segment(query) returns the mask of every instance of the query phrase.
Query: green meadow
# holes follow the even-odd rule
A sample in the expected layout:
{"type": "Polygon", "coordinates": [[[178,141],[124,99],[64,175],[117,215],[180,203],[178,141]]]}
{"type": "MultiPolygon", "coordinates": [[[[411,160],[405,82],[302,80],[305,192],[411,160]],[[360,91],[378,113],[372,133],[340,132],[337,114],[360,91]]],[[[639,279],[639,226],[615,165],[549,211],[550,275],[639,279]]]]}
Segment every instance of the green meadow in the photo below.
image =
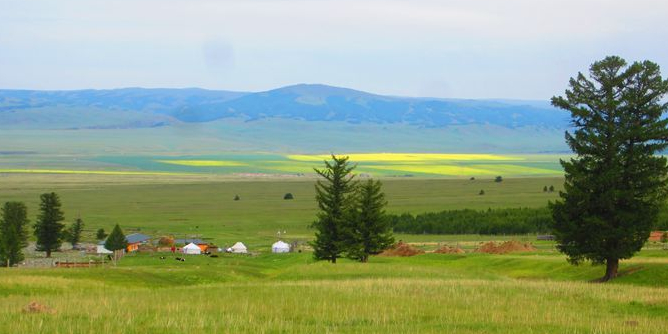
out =
{"type": "MultiPolygon", "coordinates": [[[[651,243],[633,259],[621,263],[621,277],[606,285],[591,282],[602,275],[603,267],[590,265],[570,266],[549,241],[536,242],[533,235],[482,236],[478,235],[395,235],[429,252],[441,244],[458,245],[468,251],[463,255],[427,254],[404,258],[374,256],[365,264],[344,260],[335,265],[314,261],[308,250],[300,253],[272,254],[268,251],[279,230],[286,241],[308,241],[314,233],[308,226],[315,216],[314,180],[312,176],[259,175],[243,176],[220,173],[190,173],[136,168],[145,173],[0,173],[0,202],[15,200],[27,202],[31,221],[35,219],[39,194],[52,190],[60,194],[68,223],[80,216],[86,224],[85,241],[94,242],[92,235],[97,228],[109,229],[118,222],[127,232],[136,231],[152,235],[201,236],[223,247],[242,240],[254,255],[188,256],[185,262],[176,262],[170,254],[130,254],[117,264],[90,268],[0,268],[0,333],[32,332],[49,333],[180,333],[197,331],[217,333],[649,333],[665,333],[668,323],[668,252],[651,243]],[[535,252],[498,255],[471,253],[482,241],[529,240],[538,248],[535,252]],[[39,312],[24,312],[24,308],[33,301],[46,307],[39,312]],[[282,199],[287,191],[295,195],[293,200],[282,199]]],[[[543,186],[562,187],[562,176],[505,177],[503,182],[494,182],[492,175],[474,177],[382,177],[390,213],[414,213],[463,208],[540,207],[557,198],[557,193],[543,193],[543,186]]],[[[235,159],[176,158],[184,161],[173,168],[194,168],[192,159],[205,168],[235,168],[239,166],[210,166],[213,161],[236,161],[235,159]]],[[[110,163],[104,170],[113,171],[110,163]]]]}
{"type": "Polygon", "coordinates": [[[0,320],[2,332],[79,333],[179,333],[197,331],[221,333],[586,333],[664,333],[668,325],[668,298],[666,282],[668,275],[668,257],[655,257],[649,250],[647,255],[622,264],[622,272],[631,273],[609,284],[596,284],[587,282],[599,276],[601,267],[572,267],[560,256],[552,254],[515,255],[453,255],[427,254],[409,258],[374,257],[366,264],[343,261],[335,265],[323,262],[313,262],[309,253],[265,254],[257,256],[227,255],[216,258],[189,255],[184,263],[143,254],[124,257],[118,267],[71,269],[2,269],[0,279],[0,320]],[[31,302],[36,302],[49,308],[42,313],[25,313],[21,308],[31,302]]]}
{"type": "MultiPolygon", "coordinates": [[[[291,240],[307,240],[314,234],[308,226],[315,217],[316,210],[314,178],[266,178],[228,179],[224,176],[179,175],[38,174],[22,173],[1,174],[0,202],[15,200],[26,202],[30,217],[33,221],[38,208],[39,194],[54,191],[60,195],[68,221],[81,217],[90,233],[101,227],[108,231],[117,223],[127,230],[138,230],[155,235],[202,236],[222,245],[230,245],[240,240],[251,246],[268,246],[275,238],[278,231],[286,231],[285,237],[291,240]],[[285,193],[293,193],[294,200],[283,200],[285,193]],[[233,201],[236,194],[241,200],[233,201]]],[[[388,202],[387,211],[393,213],[419,213],[461,208],[483,209],[505,207],[540,207],[557,198],[557,193],[543,193],[543,187],[553,185],[559,190],[564,178],[508,178],[498,184],[491,178],[462,179],[390,178],[382,179],[388,202]],[[481,189],[485,190],[485,196],[478,195],[481,189]]],[[[407,240],[423,239],[434,240],[432,236],[402,236],[397,237],[407,240]]]]}

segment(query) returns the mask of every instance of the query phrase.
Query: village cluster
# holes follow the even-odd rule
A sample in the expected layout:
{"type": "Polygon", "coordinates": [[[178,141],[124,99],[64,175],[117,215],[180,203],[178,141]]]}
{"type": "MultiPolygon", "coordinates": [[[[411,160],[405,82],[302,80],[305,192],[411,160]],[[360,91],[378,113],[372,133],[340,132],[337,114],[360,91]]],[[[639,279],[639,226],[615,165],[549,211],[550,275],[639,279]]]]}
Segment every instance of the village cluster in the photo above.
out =
{"type": "MultiPolygon", "coordinates": [[[[174,254],[199,255],[204,254],[209,255],[221,252],[243,254],[248,254],[249,250],[244,243],[239,241],[229,247],[221,248],[210,242],[197,238],[172,239],[168,237],[154,238],[148,235],[140,233],[133,233],[126,236],[127,246],[124,252],[129,253],[142,251],[163,252],[170,252],[174,254]]],[[[272,244],[271,251],[274,253],[289,253],[292,249],[291,245],[285,242],[279,240],[272,244]]],[[[105,241],[100,241],[97,245],[95,252],[99,255],[113,254],[113,252],[105,248],[105,241]]]]}

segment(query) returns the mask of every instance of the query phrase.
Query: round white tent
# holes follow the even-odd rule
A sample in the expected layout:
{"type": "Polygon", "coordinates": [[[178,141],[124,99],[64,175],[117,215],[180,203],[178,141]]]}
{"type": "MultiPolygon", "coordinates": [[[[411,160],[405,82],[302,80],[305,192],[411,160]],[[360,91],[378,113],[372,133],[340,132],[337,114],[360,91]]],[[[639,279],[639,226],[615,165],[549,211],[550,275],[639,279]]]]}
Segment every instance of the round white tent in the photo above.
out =
{"type": "Polygon", "coordinates": [[[286,253],[290,251],[290,245],[280,240],[278,241],[272,245],[272,252],[275,253],[286,253]]]}
{"type": "Polygon", "coordinates": [[[247,253],[247,247],[241,242],[236,242],[231,248],[233,253],[247,253]]]}
{"type": "Polygon", "coordinates": [[[182,252],[185,254],[201,254],[201,250],[197,245],[193,243],[189,243],[189,244],[183,247],[182,252]]]}

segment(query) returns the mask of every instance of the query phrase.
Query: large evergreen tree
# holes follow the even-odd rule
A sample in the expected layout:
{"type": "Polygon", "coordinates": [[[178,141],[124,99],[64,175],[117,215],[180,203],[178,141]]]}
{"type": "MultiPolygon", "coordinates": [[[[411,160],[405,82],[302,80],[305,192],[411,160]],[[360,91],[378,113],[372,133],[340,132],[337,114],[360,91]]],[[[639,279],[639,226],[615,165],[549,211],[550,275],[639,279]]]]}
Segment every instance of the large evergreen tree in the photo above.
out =
{"type": "Polygon", "coordinates": [[[62,230],[65,225],[61,222],[65,219],[61,210],[61,203],[58,195],[52,192],[43,194],[39,197],[41,198],[40,211],[34,229],[34,233],[37,239],[37,250],[46,252],[46,257],[50,257],[52,252],[59,249],[61,245],[63,235],[62,230]]]}
{"type": "Polygon", "coordinates": [[[668,81],[662,79],[658,65],[648,61],[634,63],[630,66],[620,57],[608,57],[591,65],[588,78],[581,73],[570,81],[570,86],[564,97],[554,97],[551,102],[554,106],[570,111],[574,129],[573,133],[566,132],[566,142],[577,156],[567,161],[560,161],[566,172],[565,191],[560,193],[560,200],[551,205],[555,222],[554,231],[559,250],[567,255],[570,262],[577,264],[588,259],[596,264],[606,264],[606,274],[601,280],[606,281],[617,276],[619,260],[629,258],[641,249],[657,219],[659,208],[665,203],[668,171],[666,158],[657,155],[668,146],[668,120],[662,116],[668,107],[661,99],[668,90],[668,81]]]}
{"type": "Polygon", "coordinates": [[[4,204],[0,217],[0,266],[12,266],[18,263],[25,258],[21,250],[27,246],[27,227],[28,223],[27,214],[27,209],[24,203],[18,202],[8,202],[4,204]]]}
{"type": "Polygon", "coordinates": [[[350,218],[353,207],[353,195],[356,183],[351,173],[355,167],[350,165],[347,157],[337,157],[332,154],[332,161],[325,161],[325,169],[315,169],[316,173],[325,179],[316,182],[316,198],[320,211],[317,215],[317,219],[312,225],[316,230],[315,239],[311,244],[314,250],[314,259],[325,260],[335,263],[345,250],[345,242],[347,231],[347,222],[350,218]]]}
{"type": "Polygon", "coordinates": [[[348,242],[346,246],[346,250],[348,257],[364,262],[368,261],[369,255],[380,253],[394,243],[390,222],[385,213],[384,208],[387,204],[384,193],[382,191],[382,185],[380,181],[368,180],[358,187],[357,199],[355,207],[354,216],[350,221],[352,225],[349,229],[352,233],[349,234],[348,242]]]}

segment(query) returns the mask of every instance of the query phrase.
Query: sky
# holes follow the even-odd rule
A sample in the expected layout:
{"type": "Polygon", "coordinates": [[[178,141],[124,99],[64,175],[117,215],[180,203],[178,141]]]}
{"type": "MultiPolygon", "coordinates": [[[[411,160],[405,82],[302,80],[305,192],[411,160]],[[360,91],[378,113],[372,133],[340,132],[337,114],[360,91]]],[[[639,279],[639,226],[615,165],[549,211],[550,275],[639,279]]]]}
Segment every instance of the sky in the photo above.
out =
{"type": "Polygon", "coordinates": [[[652,59],[668,71],[668,1],[660,0],[251,0],[0,0],[0,89],[101,89],[127,87],[193,87],[242,91],[261,91],[299,83],[319,83],[390,95],[465,98],[544,99],[562,94],[570,77],[607,55],[618,55],[630,61],[652,59]]]}

